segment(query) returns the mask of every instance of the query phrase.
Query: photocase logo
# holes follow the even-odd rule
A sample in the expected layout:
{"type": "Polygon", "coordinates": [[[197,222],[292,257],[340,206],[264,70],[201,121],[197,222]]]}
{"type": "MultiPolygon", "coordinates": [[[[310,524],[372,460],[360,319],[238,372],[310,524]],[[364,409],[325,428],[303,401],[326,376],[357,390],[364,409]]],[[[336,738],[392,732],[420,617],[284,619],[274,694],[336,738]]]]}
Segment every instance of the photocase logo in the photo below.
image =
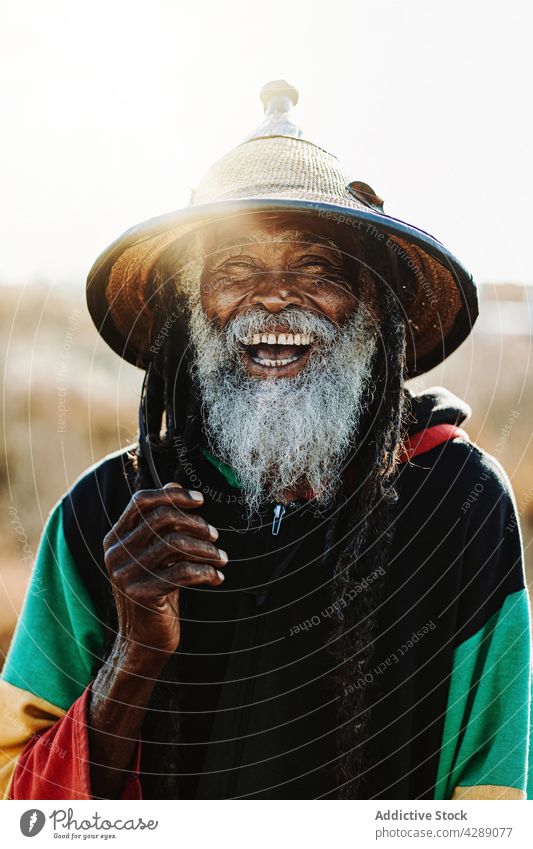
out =
{"type": "Polygon", "coordinates": [[[42,829],[46,820],[45,814],[40,809],[30,809],[22,814],[20,821],[20,828],[23,835],[29,837],[36,836],[42,829]]]}

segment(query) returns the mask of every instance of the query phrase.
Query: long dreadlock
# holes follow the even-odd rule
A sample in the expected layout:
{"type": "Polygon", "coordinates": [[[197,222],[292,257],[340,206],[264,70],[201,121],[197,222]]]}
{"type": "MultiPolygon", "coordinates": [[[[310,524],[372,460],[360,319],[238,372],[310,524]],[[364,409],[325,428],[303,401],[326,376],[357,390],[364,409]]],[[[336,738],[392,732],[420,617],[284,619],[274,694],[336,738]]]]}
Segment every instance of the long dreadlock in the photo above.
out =
{"type": "Polygon", "coordinates": [[[378,628],[377,610],[384,593],[385,580],[373,582],[367,591],[356,595],[357,603],[342,605],[342,599],[350,599],[350,590],[357,592],[361,580],[375,570],[385,575],[394,527],[394,506],[397,502],[395,483],[398,455],[408,413],[403,383],[405,355],[405,327],[389,292],[385,291],[382,301],[388,307],[382,329],[382,345],[374,373],[374,403],[370,405],[366,422],[361,422],[361,432],[370,435],[356,456],[354,464],[361,482],[358,490],[352,495],[344,516],[339,518],[333,539],[341,540],[341,551],[336,561],[332,581],[332,597],[336,617],[329,647],[335,662],[333,679],[338,693],[337,708],[337,746],[339,754],[335,769],[338,798],[364,798],[364,773],[370,766],[370,751],[364,751],[373,697],[373,686],[354,687],[355,681],[366,680],[365,673],[370,670],[378,628]]]}
{"type": "MultiPolygon", "coordinates": [[[[337,757],[333,767],[337,798],[365,798],[365,775],[372,758],[365,747],[373,695],[372,686],[353,687],[370,667],[377,631],[377,610],[384,591],[384,581],[373,582],[365,593],[356,593],[357,602],[345,605],[343,601],[367,574],[386,565],[394,530],[395,481],[398,455],[408,413],[404,385],[406,336],[399,291],[398,271],[391,252],[365,247],[365,261],[381,284],[377,288],[381,311],[381,341],[374,364],[359,432],[365,436],[348,462],[358,483],[343,507],[328,523],[326,553],[336,551],[331,588],[331,603],[336,615],[327,648],[332,658],[332,683],[337,692],[337,757]]],[[[189,377],[185,359],[188,342],[186,311],[179,301],[175,283],[169,286],[158,280],[158,305],[151,337],[157,339],[170,314],[174,317],[170,330],[165,331],[166,344],[158,345],[146,390],[147,431],[162,483],[174,480],[187,485],[183,462],[177,462],[176,443],[191,451],[200,442],[202,430],[200,400],[189,377]]],[[[168,662],[154,690],[143,728],[143,739],[153,744],[145,748],[154,762],[143,761],[143,788],[146,798],[187,798],[186,780],[180,780],[180,718],[179,649],[168,662]]],[[[137,451],[133,486],[138,489],[155,486],[142,451],[137,451]]],[[[179,613],[186,622],[186,597],[182,592],[179,613]]]]}

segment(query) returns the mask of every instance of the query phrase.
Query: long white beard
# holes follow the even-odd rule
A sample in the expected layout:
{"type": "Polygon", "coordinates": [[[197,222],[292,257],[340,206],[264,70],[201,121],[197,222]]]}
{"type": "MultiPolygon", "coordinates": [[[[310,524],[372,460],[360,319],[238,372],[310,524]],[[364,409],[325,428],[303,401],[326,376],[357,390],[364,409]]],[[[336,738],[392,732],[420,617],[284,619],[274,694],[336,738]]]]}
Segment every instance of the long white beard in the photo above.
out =
{"type": "Polygon", "coordinates": [[[205,428],[211,451],[234,470],[243,489],[250,513],[258,510],[263,499],[281,500],[282,493],[303,484],[312,491],[317,504],[326,505],[338,487],[344,460],[356,437],[377,344],[376,320],[361,306],[345,326],[340,327],[308,310],[290,307],[275,316],[260,308],[247,311],[220,329],[208,321],[198,300],[191,302],[190,330],[193,349],[192,370],[201,392],[205,428]],[[252,378],[247,374],[239,349],[239,340],[254,333],[279,327],[280,322],[293,332],[312,333],[317,341],[305,366],[294,378],[252,378]]]}

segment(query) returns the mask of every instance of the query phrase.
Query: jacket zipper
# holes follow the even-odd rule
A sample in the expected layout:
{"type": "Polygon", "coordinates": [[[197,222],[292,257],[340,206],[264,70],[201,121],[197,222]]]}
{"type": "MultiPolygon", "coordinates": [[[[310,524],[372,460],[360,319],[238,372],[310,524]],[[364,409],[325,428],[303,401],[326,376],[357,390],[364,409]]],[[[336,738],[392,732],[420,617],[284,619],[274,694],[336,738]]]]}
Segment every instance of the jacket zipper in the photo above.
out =
{"type": "Polygon", "coordinates": [[[272,524],[272,535],[278,535],[280,530],[282,520],[286,512],[286,507],[282,504],[276,504],[274,508],[274,514],[272,524]]]}

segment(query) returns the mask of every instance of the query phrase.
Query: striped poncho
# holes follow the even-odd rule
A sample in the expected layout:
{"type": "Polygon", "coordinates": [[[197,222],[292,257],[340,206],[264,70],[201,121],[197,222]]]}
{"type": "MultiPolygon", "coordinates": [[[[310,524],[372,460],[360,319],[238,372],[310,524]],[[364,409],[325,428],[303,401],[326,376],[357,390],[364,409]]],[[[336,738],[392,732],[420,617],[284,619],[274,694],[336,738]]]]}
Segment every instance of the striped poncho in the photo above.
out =
{"type": "MultiPolygon", "coordinates": [[[[368,742],[380,753],[365,780],[365,798],[414,799],[533,799],[533,777],[528,780],[531,716],[531,625],[516,507],[508,479],[498,462],[474,445],[459,427],[469,413],[463,403],[441,389],[413,398],[414,421],[399,476],[400,511],[387,569],[367,576],[367,583],[386,580],[372,667],[346,687],[375,686],[368,742]]],[[[182,669],[187,696],[182,732],[190,798],[326,798],[331,790],[325,770],[335,733],[321,651],[322,629],[331,613],[315,555],[321,539],[310,512],[288,513],[274,537],[269,516],[255,533],[244,531],[239,485],[227,467],[198,457],[193,485],[204,492],[203,516],[220,529],[220,544],[231,556],[223,592],[194,593],[190,628],[184,628],[184,655],[194,660],[182,669]]],[[[44,530],[33,574],[0,682],[0,786],[6,799],[92,799],[87,711],[91,682],[100,666],[109,625],[105,616],[106,579],[101,540],[129,501],[128,452],[118,452],[88,471],[54,508],[44,530]]],[[[150,741],[140,739],[122,798],[149,798],[146,774],[150,741]]]]}

